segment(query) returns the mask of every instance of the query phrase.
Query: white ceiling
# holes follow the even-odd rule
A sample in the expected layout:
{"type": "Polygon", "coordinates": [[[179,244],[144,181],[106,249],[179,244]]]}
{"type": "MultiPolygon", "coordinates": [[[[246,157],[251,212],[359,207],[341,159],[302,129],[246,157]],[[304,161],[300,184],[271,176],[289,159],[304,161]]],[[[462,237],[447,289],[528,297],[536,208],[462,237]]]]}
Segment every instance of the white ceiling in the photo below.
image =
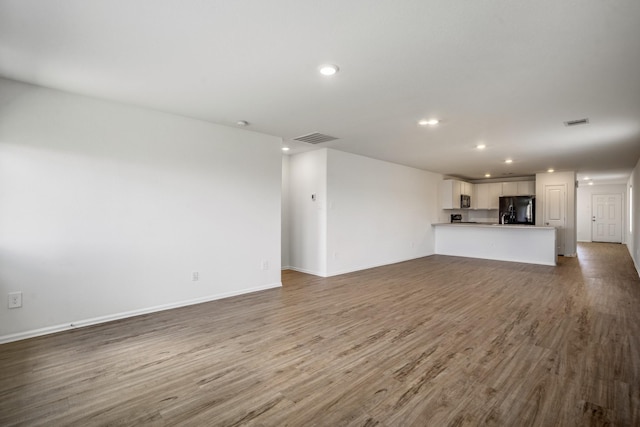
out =
{"type": "Polygon", "coordinates": [[[640,0],[486,0],[482,1],[262,0],[0,0],[0,76],[76,93],[128,103],[232,126],[240,119],[251,123],[248,129],[282,137],[293,153],[317,147],[290,139],[316,131],[340,138],[320,145],[467,179],[481,179],[487,171],[494,177],[531,175],[551,167],[558,171],[573,170],[600,183],[624,182],[640,156],[640,0]],[[341,72],[329,79],[318,74],[318,65],[328,62],[338,64],[341,72]],[[443,120],[439,127],[418,127],[417,120],[432,117],[443,120]],[[589,117],[589,125],[565,127],[562,122],[589,117]],[[484,151],[474,150],[479,141],[488,145],[484,151]],[[508,156],[515,160],[510,166],[502,162],[508,156]]]}

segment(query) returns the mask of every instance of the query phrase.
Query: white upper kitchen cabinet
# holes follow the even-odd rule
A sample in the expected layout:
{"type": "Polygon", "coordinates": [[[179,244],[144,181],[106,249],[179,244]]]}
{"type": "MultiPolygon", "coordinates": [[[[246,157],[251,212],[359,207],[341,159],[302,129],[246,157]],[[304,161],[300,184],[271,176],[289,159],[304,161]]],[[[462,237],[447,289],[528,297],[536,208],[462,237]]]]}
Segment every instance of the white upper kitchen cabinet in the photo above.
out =
{"type": "Polygon", "coordinates": [[[499,209],[499,198],[502,194],[502,183],[482,183],[478,184],[475,184],[475,202],[471,201],[474,209],[487,210],[499,209]]]}
{"type": "Polygon", "coordinates": [[[516,181],[512,182],[502,182],[502,196],[508,196],[531,195],[535,195],[535,181],[516,181]]]}
{"type": "Polygon", "coordinates": [[[473,184],[453,179],[446,179],[441,182],[442,209],[460,209],[460,195],[472,195],[474,188],[473,184]]]}
{"type": "Polygon", "coordinates": [[[502,183],[491,183],[486,185],[490,186],[489,187],[489,202],[488,209],[495,209],[495,210],[499,209],[499,199],[502,195],[502,183]]]}
{"type": "Polygon", "coordinates": [[[441,182],[441,191],[442,209],[460,209],[461,182],[456,180],[450,179],[446,179],[441,182]]]}
{"type": "Polygon", "coordinates": [[[516,182],[503,182],[502,185],[502,195],[505,196],[514,196],[518,195],[518,183],[516,182]]]}
{"type": "Polygon", "coordinates": [[[471,196],[473,194],[474,188],[474,184],[469,183],[461,181],[461,194],[463,195],[467,195],[471,196]]]}
{"type": "Polygon", "coordinates": [[[475,197],[472,198],[472,205],[474,209],[489,209],[490,200],[489,197],[489,184],[481,184],[475,184],[475,197]]]}
{"type": "Polygon", "coordinates": [[[535,181],[520,181],[518,182],[517,183],[517,195],[535,195],[535,181]]]}

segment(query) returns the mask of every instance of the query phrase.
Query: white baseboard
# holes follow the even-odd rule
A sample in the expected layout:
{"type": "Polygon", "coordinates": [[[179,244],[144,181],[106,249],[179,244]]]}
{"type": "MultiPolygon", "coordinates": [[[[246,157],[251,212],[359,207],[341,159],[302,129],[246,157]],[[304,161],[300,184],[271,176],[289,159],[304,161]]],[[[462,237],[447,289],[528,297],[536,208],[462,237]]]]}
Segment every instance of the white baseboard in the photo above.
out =
{"type": "Polygon", "coordinates": [[[630,247],[628,246],[630,245],[625,244],[629,253],[635,268],[638,275],[640,278],[640,268],[634,257],[630,247]]]}
{"type": "Polygon", "coordinates": [[[277,282],[272,284],[246,289],[207,296],[189,300],[177,302],[151,307],[87,319],[80,320],[58,325],[1,336],[0,337],[0,344],[12,342],[69,330],[131,317],[197,304],[231,297],[275,288],[283,286],[281,282],[277,282]]]}
{"type": "Polygon", "coordinates": [[[299,268],[297,267],[291,266],[287,268],[290,270],[291,270],[307,274],[309,274],[321,277],[327,277],[326,275],[316,271],[299,268]]]}
{"type": "Polygon", "coordinates": [[[336,271],[329,274],[319,272],[296,267],[292,266],[287,267],[287,269],[296,271],[321,277],[330,277],[364,270],[398,263],[412,260],[427,257],[435,254],[430,252],[429,254],[425,254],[414,257],[391,260],[385,261],[381,263],[367,264],[336,271]]]}
{"type": "Polygon", "coordinates": [[[339,270],[330,273],[327,277],[330,277],[354,272],[383,266],[390,265],[413,260],[430,256],[435,255],[434,253],[428,253],[430,254],[425,254],[414,257],[392,260],[384,261],[383,263],[369,264],[357,266],[356,267],[339,270]]]}

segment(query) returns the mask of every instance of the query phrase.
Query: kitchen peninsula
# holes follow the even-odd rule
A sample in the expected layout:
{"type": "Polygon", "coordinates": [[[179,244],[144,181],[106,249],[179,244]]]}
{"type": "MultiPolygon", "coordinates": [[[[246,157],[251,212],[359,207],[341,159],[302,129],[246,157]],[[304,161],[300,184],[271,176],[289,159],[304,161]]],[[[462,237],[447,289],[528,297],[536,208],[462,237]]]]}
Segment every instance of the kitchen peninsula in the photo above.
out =
{"type": "Polygon", "coordinates": [[[537,264],[555,266],[557,256],[556,231],[555,227],[522,225],[511,225],[472,223],[439,223],[433,224],[435,232],[435,254],[537,264]]]}

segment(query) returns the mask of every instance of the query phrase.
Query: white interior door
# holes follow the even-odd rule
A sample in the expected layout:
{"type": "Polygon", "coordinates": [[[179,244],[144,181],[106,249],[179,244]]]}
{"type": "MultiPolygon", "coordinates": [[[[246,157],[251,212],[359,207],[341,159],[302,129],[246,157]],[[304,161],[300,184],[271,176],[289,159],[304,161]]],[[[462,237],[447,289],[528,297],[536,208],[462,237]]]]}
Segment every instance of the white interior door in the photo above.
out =
{"type": "Polygon", "coordinates": [[[567,205],[566,194],[566,184],[561,185],[546,185],[545,188],[544,213],[544,224],[548,226],[552,226],[556,228],[556,237],[557,253],[564,256],[565,242],[566,214],[567,205]]]}
{"type": "Polygon", "coordinates": [[[609,242],[622,243],[622,194],[612,194],[592,195],[592,196],[592,241],[599,242],[609,242]]]}

